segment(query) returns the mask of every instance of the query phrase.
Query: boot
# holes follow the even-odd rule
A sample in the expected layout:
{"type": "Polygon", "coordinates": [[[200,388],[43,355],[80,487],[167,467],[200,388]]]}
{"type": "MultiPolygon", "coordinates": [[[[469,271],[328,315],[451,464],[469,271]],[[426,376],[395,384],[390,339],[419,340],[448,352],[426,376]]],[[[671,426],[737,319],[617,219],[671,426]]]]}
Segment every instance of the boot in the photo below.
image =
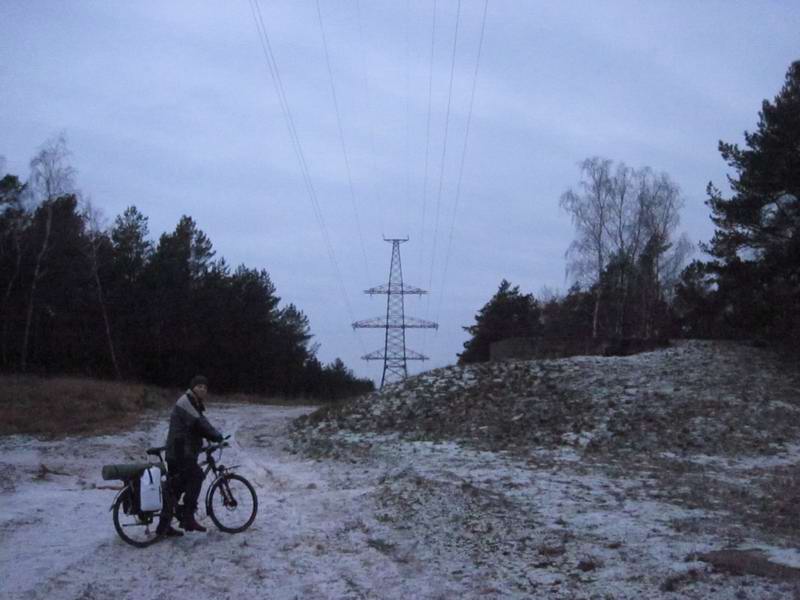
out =
{"type": "Polygon", "coordinates": [[[196,521],[193,513],[189,513],[188,515],[184,515],[184,519],[182,520],[180,525],[185,531],[189,532],[190,531],[205,532],[208,530],[196,521]]]}
{"type": "Polygon", "coordinates": [[[170,522],[166,522],[166,526],[164,520],[159,524],[156,530],[156,533],[161,536],[170,537],[178,537],[183,536],[183,533],[173,528],[170,522]]]}
{"type": "Polygon", "coordinates": [[[170,526],[163,535],[167,537],[180,537],[184,535],[184,534],[171,526],[170,526]]]}

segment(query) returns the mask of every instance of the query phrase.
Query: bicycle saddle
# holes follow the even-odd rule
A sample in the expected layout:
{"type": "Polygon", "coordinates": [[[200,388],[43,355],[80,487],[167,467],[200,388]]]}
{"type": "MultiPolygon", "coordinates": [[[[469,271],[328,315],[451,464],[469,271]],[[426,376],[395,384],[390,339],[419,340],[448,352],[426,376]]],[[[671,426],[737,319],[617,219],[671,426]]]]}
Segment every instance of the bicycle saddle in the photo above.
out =
{"type": "Polygon", "coordinates": [[[160,453],[166,449],[166,446],[162,446],[160,447],[153,447],[149,448],[146,450],[146,454],[160,457],[160,453]]]}

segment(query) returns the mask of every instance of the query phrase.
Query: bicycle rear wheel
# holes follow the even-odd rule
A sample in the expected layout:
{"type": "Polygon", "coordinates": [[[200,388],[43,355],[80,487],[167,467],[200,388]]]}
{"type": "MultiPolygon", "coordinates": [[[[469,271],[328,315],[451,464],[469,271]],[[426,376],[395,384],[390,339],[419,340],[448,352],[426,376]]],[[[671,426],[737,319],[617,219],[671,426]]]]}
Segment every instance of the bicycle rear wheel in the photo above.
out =
{"type": "Polygon", "coordinates": [[[250,527],[255,519],[258,507],[257,495],[252,485],[243,477],[237,474],[226,474],[214,481],[208,493],[206,508],[208,514],[217,528],[224,532],[231,533],[239,533],[250,527]]]}
{"type": "Polygon", "coordinates": [[[125,513],[125,504],[130,505],[127,501],[126,494],[132,494],[129,488],[119,495],[113,506],[113,520],[116,531],[122,540],[131,545],[141,548],[146,547],[156,542],[160,537],[156,530],[158,518],[158,513],[125,513]]]}

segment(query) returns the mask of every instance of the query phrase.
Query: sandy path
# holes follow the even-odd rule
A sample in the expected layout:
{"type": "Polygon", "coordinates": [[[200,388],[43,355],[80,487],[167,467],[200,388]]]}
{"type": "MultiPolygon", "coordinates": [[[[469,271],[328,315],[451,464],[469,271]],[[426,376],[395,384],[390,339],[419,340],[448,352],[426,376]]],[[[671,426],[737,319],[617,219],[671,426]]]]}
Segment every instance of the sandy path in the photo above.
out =
{"type": "Polygon", "coordinates": [[[355,550],[348,531],[359,528],[360,498],[366,492],[349,468],[343,477],[342,464],[303,460],[284,451],[286,423],[309,409],[274,407],[239,406],[210,408],[209,418],[223,430],[233,434],[233,446],[223,454],[224,463],[241,465],[238,471],[255,484],[260,504],[257,520],[247,533],[232,536],[215,530],[207,517],[208,534],[192,534],[164,541],[144,550],[125,545],[115,534],[108,509],[115,495],[99,477],[102,463],[141,460],[139,449],[158,444],[164,437],[164,422],[147,423],[141,430],[123,435],[40,442],[17,436],[0,440],[0,471],[6,480],[2,493],[3,509],[0,519],[0,595],[10,598],[168,598],[191,595],[195,598],[238,598],[255,591],[268,598],[362,597],[355,580],[365,580],[365,568],[377,582],[391,570],[391,560],[366,545],[355,550]],[[49,474],[40,480],[35,477],[40,465],[66,475],[49,474]]]}
{"type": "Polygon", "coordinates": [[[102,463],[142,460],[142,449],[163,442],[166,415],[123,435],[41,442],[17,436],[0,438],[0,598],[37,600],[46,598],[167,600],[173,598],[213,599],[416,598],[697,598],[733,599],[790,597],[794,590],[789,583],[711,573],[705,564],[685,560],[689,554],[723,547],[730,539],[724,515],[686,509],[653,498],[649,479],[634,474],[611,477],[600,467],[583,464],[570,452],[528,458],[468,450],[455,444],[403,443],[383,438],[355,438],[338,459],[310,460],[287,452],[286,423],[309,409],[230,405],[210,407],[209,419],[234,438],[222,462],[241,465],[238,471],[255,483],[260,504],[257,522],[244,534],[228,535],[215,530],[208,519],[209,532],[165,540],[145,550],[128,546],[116,536],[108,509],[115,495],[99,477],[102,463]],[[41,464],[62,473],[37,476],[41,464]],[[669,580],[678,594],[664,587],[669,580]]]}

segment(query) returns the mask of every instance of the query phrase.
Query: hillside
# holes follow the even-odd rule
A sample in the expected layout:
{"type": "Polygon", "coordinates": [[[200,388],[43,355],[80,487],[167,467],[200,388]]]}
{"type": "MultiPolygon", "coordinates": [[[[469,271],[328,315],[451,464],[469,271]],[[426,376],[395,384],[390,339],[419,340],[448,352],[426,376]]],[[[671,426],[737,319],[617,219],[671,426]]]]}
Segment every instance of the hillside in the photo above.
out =
{"type": "Polygon", "coordinates": [[[625,357],[576,357],[554,360],[501,362],[449,367],[428,372],[349,403],[324,408],[298,422],[300,444],[341,431],[395,433],[406,440],[458,440],[491,450],[573,447],[585,455],[608,452],[700,454],[773,453],[790,440],[800,440],[800,374],[767,350],[730,342],[682,341],[667,349],[625,357]]]}
{"type": "Polygon", "coordinates": [[[557,360],[508,362],[452,367],[429,372],[360,399],[303,416],[294,422],[293,449],[300,454],[362,464],[372,460],[405,462],[406,468],[386,474],[376,500],[387,524],[399,531],[406,527],[431,544],[429,557],[466,551],[475,565],[490,565],[496,590],[515,597],[518,589],[562,598],[783,598],[800,588],[800,483],[800,381],[796,367],[764,349],[736,343],[685,341],[663,350],[627,357],[576,357],[557,360]]]}

